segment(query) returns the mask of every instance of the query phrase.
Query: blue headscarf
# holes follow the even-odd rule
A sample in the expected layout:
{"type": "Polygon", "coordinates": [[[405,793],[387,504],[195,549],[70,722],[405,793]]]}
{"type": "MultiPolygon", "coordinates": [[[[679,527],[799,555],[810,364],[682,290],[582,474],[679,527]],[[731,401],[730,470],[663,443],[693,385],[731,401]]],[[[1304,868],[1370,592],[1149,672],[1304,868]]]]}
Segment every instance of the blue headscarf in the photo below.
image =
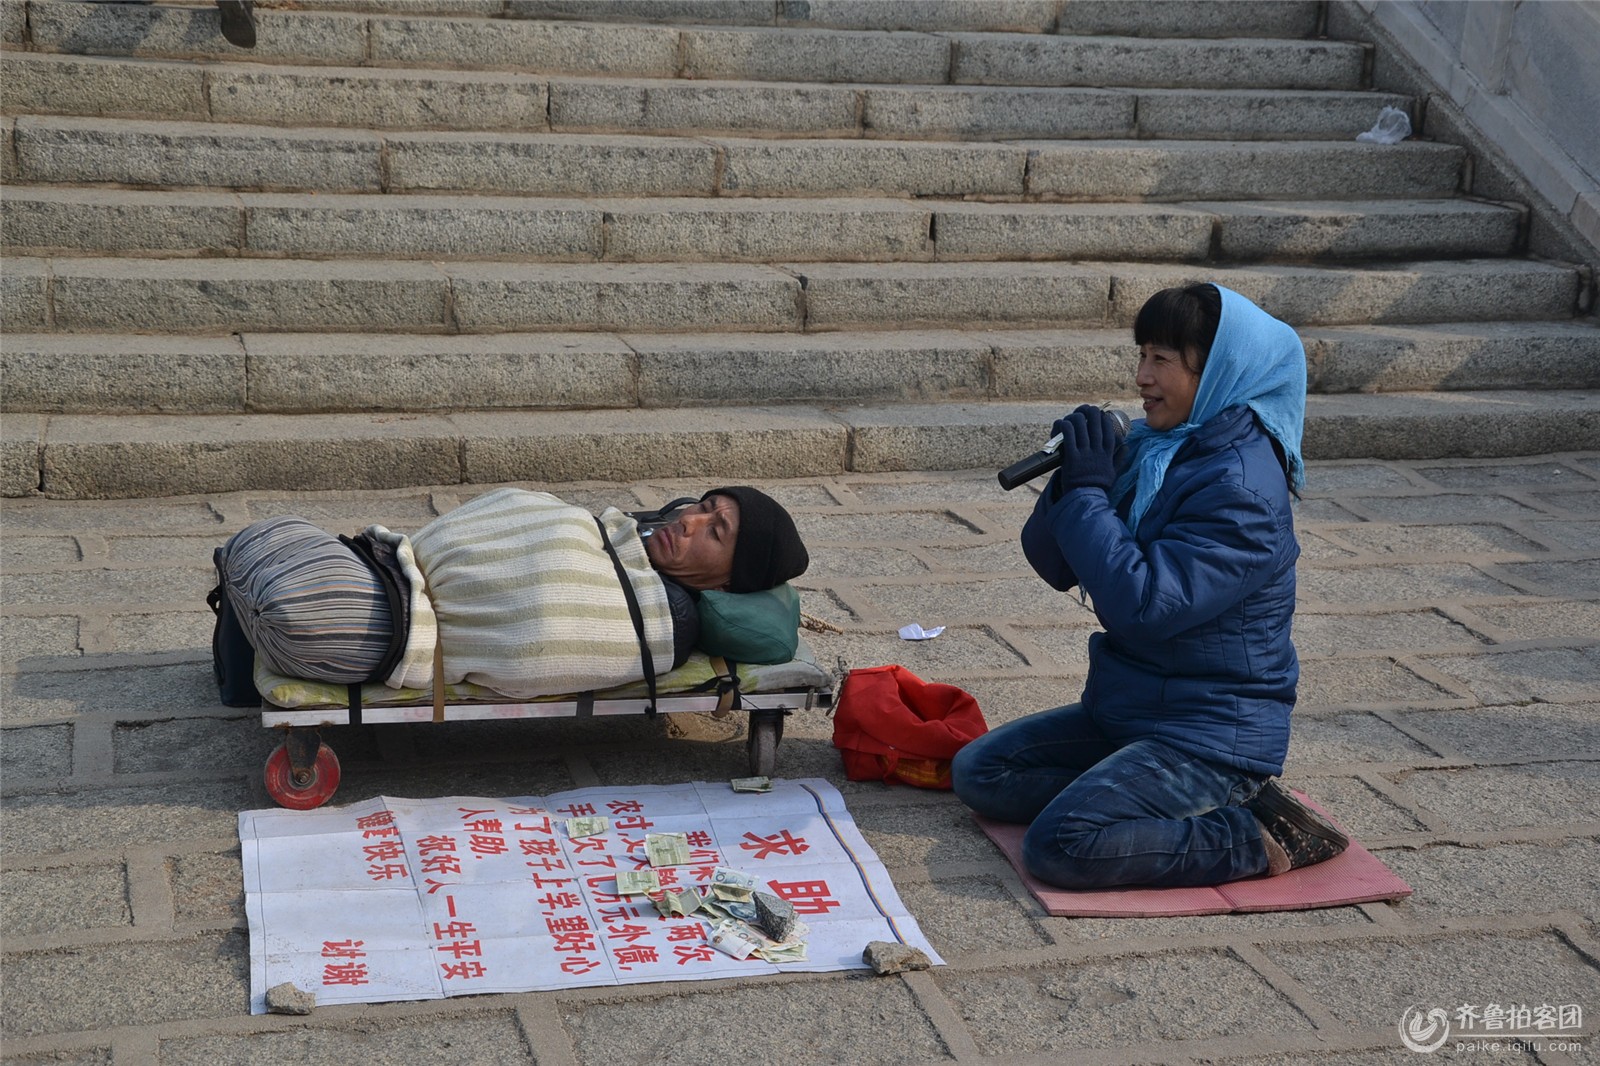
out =
{"type": "Polygon", "coordinates": [[[1218,329],[1203,371],[1189,420],[1167,431],[1153,430],[1143,418],[1134,422],[1124,444],[1120,472],[1112,492],[1112,500],[1121,500],[1131,488],[1136,490],[1126,524],[1134,532],[1159,491],[1172,457],[1185,440],[1211,419],[1228,408],[1245,405],[1254,411],[1269,434],[1281,444],[1288,461],[1290,487],[1297,492],[1304,486],[1304,467],[1301,454],[1307,377],[1304,348],[1292,327],[1268,314],[1242,295],[1218,285],[1222,305],[1218,329]]]}

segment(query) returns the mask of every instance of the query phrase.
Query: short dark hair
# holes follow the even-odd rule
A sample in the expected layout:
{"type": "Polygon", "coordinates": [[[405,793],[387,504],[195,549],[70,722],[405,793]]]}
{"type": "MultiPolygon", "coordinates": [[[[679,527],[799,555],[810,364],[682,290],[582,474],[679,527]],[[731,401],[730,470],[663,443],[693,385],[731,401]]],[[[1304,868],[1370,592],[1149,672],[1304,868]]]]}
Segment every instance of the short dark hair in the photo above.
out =
{"type": "Polygon", "coordinates": [[[1200,283],[1188,286],[1163,289],[1147,300],[1136,316],[1134,327],[1135,344],[1142,346],[1148,343],[1170,348],[1182,353],[1185,366],[1189,366],[1189,352],[1194,351],[1198,357],[1198,364],[1189,368],[1198,374],[1203,371],[1220,322],[1222,296],[1213,284],[1200,283]]]}

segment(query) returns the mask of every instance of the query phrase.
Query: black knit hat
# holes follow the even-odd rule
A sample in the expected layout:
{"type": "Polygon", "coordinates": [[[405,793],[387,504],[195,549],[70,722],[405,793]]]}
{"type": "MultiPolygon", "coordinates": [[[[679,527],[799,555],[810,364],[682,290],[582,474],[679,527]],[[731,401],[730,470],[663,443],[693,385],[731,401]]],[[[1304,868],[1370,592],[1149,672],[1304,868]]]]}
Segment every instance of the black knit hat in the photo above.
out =
{"type": "Polygon", "coordinates": [[[755,488],[741,486],[716,488],[705,493],[701,500],[714,495],[725,495],[737,501],[739,508],[739,529],[735,545],[729,590],[740,593],[771,589],[804,573],[809,564],[809,556],[792,518],[784,508],[769,496],[755,488]]]}

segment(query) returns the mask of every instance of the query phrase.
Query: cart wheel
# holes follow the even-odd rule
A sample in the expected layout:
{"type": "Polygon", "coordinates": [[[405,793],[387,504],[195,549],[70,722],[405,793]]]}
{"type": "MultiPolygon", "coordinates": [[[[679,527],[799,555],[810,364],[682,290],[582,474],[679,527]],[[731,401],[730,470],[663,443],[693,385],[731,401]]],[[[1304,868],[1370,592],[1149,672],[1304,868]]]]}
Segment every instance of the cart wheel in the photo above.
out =
{"type": "Polygon", "coordinates": [[[747,747],[750,774],[757,776],[773,776],[776,764],[776,750],[781,729],[781,718],[776,721],[752,719],[747,747]]]}
{"type": "Polygon", "coordinates": [[[320,744],[312,768],[298,781],[290,763],[286,746],[281,744],[270,754],[265,766],[264,778],[268,794],[281,806],[296,810],[310,810],[319,807],[333,795],[340,781],[340,766],[336,754],[325,744],[320,744]]]}

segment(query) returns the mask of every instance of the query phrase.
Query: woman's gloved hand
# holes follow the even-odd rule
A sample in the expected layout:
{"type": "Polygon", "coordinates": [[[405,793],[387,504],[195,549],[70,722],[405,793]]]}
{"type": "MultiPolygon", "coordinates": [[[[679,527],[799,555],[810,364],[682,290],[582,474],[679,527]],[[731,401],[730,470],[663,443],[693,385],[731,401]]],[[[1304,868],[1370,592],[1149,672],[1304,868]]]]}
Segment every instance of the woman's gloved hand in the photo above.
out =
{"type": "Polygon", "coordinates": [[[1053,502],[1072,489],[1082,487],[1095,487],[1109,494],[1115,480],[1115,454],[1121,440],[1118,424],[1109,414],[1097,406],[1085,404],[1080,406],[1070,415],[1054,422],[1053,434],[1061,434],[1063,439],[1060,449],[1062,463],[1052,478],[1046,492],[1053,502]]]}

